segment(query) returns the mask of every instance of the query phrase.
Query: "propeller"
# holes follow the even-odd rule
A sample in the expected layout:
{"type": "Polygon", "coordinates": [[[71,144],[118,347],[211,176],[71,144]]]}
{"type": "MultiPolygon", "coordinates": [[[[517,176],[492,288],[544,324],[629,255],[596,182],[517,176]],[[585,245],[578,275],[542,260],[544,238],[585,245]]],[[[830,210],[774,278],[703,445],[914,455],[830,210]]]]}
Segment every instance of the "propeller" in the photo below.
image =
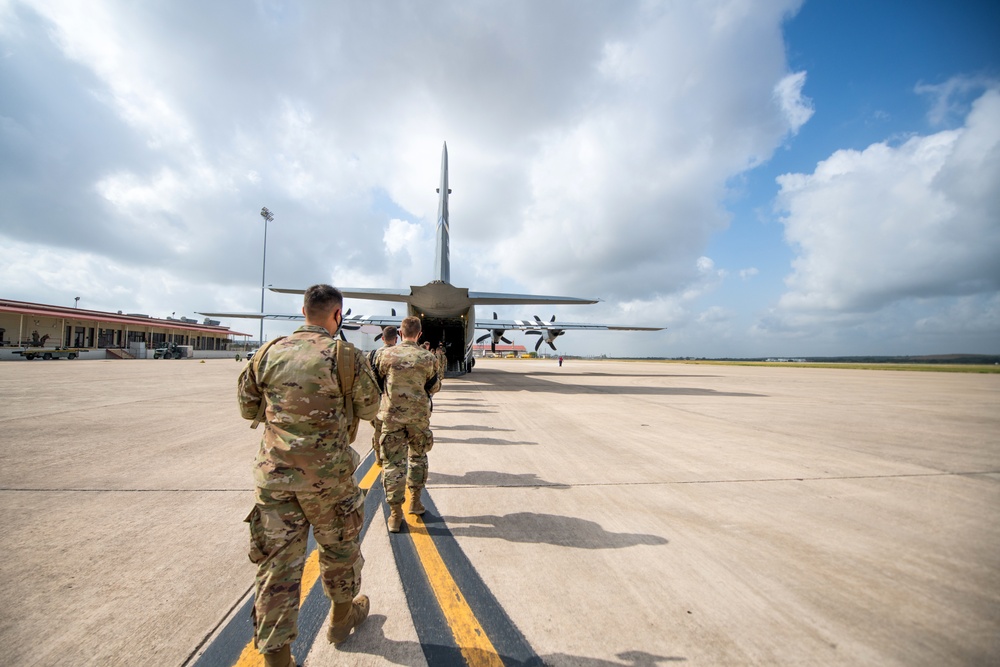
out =
{"type": "MultiPolygon", "coordinates": [[[[382,327],[380,333],[375,336],[374,341],[376,342],[383,338],[383,334],[386,327],[382,327]]],[[[392,308],[391,311],[392,316],[396,317],[396,312],[394,308],[392,308]]]]}
{"type": "Polygon", "coordinates": [[[555,323],[555,315],[552,316],[548,323],[543,322],[536,314],[534,319],[540,329],[525,330],[525,334],[534,334],[540,336],[535,346],[536,353],[543,342],[547,343],[552,350],[557,351],[553,341],[558,337],[565,334],[565,330],[547,326],[547,324],[555,323]]]}
{"type": "Polygon", "coordinates": [[[346,319],[350,316],[351,312],[350,307],[344,312],[342,312],[342,317],[341,326],[338,332],[339,336],[343,341],[348,342],[344,332],[345,329],[350,330],[356,330],[360,328],[358,325],[353,325],[346,322],[346,319]]]}
{"type": "MultiPolygon", "coordinates": [[[[478,338],[476,342],[481,343],[488,338],[492,338],[491,343],[491,352],[495,354],[495,349],[496,345],[499,341],[503,341],[509,345],[513,342],[505,337],[504,338],[505,329],[496,328],[494,329],[490,329],[488,333],[478,338]]],[[[497,313],[493,312],[493,318],[494,320],[498,319],[497,313]]]]}

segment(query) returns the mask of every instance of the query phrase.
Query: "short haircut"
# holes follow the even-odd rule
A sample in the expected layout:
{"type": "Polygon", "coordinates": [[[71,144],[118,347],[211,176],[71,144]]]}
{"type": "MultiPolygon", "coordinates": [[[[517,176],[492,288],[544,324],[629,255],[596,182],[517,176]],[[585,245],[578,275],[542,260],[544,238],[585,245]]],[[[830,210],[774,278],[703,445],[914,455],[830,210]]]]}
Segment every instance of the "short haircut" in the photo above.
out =
{"type": "Polygon", "coordinates": [[[398,336],[398,331],[395,326],[389,325],[383,329],[382,334],[383,340],[387,341],[395,341],[398,336]]]}
{"type": "Polygon", "coordinates": [[[310,287],[304,292],[304,307],[306,316],[313,321],[322,321],[338,308],[342,308],[343,300],[342,294],[338,289],[326,284],[318,284],[310,287]]]}
{"type": "Polygon", "coordinates": [[[408,316],[402,320],[400,327],[400,332],[404,338],[412,338],[421,332],[422,329],[420,319],[414,316],[408,316]]]}

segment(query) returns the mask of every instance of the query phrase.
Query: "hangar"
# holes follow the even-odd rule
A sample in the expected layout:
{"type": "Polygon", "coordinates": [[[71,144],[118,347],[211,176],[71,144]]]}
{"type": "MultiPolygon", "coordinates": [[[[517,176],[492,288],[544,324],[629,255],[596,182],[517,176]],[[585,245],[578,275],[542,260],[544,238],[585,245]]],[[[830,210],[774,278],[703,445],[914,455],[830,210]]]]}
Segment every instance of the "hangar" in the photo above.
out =
{"type": "Polygon", "coordinates": [[[237,338],[243,337],[242,347],[251,334],[232,331],[207,318],[202,322],[187,318],[157,318],[137,313],[114,313],[10,300],[0,298],[0,358],[16,358],[8,351],[27,347],[58,348],[83,348],[82,358],[145,358],[147,351],[171,343],[191,347],[200,357],[227,356],[236,346],[237,338]]]}

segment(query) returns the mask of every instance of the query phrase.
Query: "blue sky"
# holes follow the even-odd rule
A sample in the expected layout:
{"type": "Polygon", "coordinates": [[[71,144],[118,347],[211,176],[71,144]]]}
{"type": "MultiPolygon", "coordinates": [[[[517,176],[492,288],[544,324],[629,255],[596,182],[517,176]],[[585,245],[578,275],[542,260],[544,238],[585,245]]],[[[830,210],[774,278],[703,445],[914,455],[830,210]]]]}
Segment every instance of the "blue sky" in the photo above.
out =
{"type": "MultiPolygon", "coordinates": [[[[663,333],[580,332],[559,338],[560,351],[571,354],[723,357],[883,354],[1000,353],[1000,15],[999,3],[823,1],[366,3],[217,2],[0,2],[0,237],[7,260],[0,265],[0,297],[99,309],[194,316],[197,311],[254,311],[260,306],[261,206],[269,206],[267,283],[292,288],[324,281],[347,287],[404,286],[431,280],[440,146],[447,140],[452,167],[452,282],[472,289],[599,297],[599,305],[554,309],[558,319],[667,326],[663,333]]],[[[294,298],[267,294],[267,311],[295,312],[294,298]]],[[[527,307],[504,309],[500,316],[552,315],[527,307]]],[[[360,302],[354,312],[386,313],[385,304],[360,302]]],[[[289,331],[288,323],[267,323],[267,336],[289,331]]],[[[257,325],[233,320],[233,329],[256,332],[257,325]]]]}

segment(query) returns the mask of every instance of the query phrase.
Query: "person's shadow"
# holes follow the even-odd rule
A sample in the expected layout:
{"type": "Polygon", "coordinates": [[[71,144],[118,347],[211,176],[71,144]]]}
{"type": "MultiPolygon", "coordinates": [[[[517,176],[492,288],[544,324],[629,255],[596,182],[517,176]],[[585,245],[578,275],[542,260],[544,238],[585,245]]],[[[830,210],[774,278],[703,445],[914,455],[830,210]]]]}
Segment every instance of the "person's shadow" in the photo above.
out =
{"type": "Polygon", "coordinates": [[[501,539],[522,543],[544,543],[575,548],[594,549],[622,548],[640,545],[657,546],[668,544],[668,540],[656,535],[632,533],[615,533],[606,530],[596,522],[573,517],[527,512],[520,512],[504,515],[456,516],[426,517],[424,522],[430,535],[453,535],[457,537],[473,537],[501,539]]]}
{"type": "MultiPolygon", "coordinates": [[[[398,641],[387,638],[384,631],[387,616],[373,614],[357,629],[352,637],[336,648],[322,642],[321,655],[312,655],[316,659],[323,660],[325,654],[360,654],[377,655],[394,664],[410,667],[422,667],[427,664],[433,667],[464,667],[468,664],[460,649],[454,646],[430,645],[425,646],[413,641],[398,641]]],[[[582,667],[656,667],[662,663],[687,661],[685,657],[671,656],[660,656],[637,650],[631,650],[615,654],[622,662],[560,653],[534,657],[526,660],[500,655],[506,667],[542,667],[547,664],[569,664],[582,667]]],[[[475,664],[486,664],[488,660],[480,660],[475,664]]],[[[331,659],[330,664],[337,662],[331,659]]]]}

